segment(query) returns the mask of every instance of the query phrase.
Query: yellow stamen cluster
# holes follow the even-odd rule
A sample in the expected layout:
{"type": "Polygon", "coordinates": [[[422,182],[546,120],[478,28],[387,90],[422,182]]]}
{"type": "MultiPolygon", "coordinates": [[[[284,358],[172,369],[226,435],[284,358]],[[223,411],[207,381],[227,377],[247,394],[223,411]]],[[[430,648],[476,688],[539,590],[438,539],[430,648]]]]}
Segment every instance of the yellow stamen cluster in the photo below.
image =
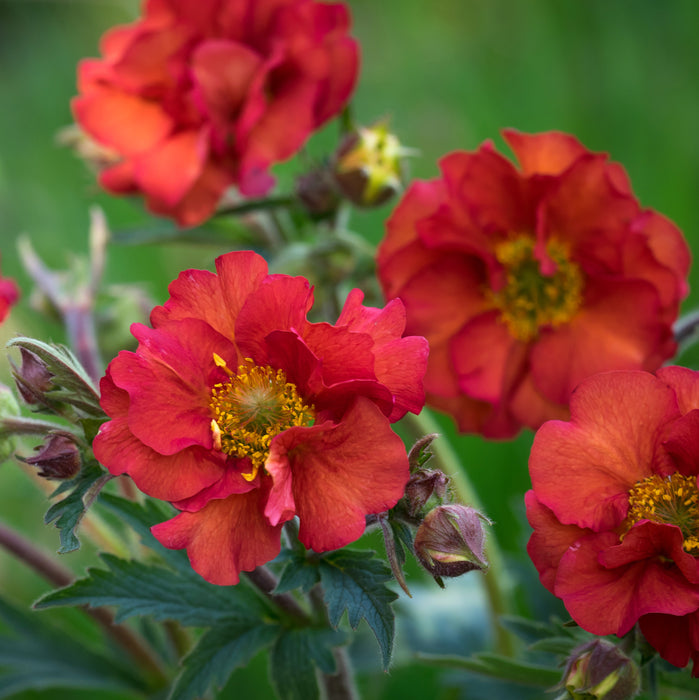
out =
{"type": "Polygon", "coordinates": [[[644,519],[659,523],[673,524],[679,527],[684,537],[683,547],[687,552],[696,553],[699,548],[699,493],[696,476],[685,476],[676,473],[668,477],[663,477],[656,475],[650,476],[636,483],[629,492],[629,508],[626,521],[627,531],[635,523],[644,519]]]}
{"type": "Polygon", "coordinates": [[[235,375],[218,355],[214,355],[214,361],[229,375],[229,380],[215,385],[212,389],[210,404],[213,416],[211,425],[215,448],[235,458],[250,458],[252,469],[242,475],[249,481],[253,480],[268,458],[271,441],[274,436],[290,427],[311,425],[315,417],[314,407],[304,403],[293,383],[287,382],[285,373],[268,366],[257,366],[250,360],[239,366],[235,375]]]}
{"type": "Polygon", "coordinates": [[[547,254],[556,265],[555,271],[549,275],[542,274],[540,262],[534,256],[535,241],[531,236],[523,235],[496,244],[495,255],[504,268],[506,276],[505,285],[498,291],[488,290],[487,297],[501,313],[500,319],[507,327],[513,337],[525,342],[533,340],[543,325],[555,327],[569,322],[582,304],[583,276],[579,266],[570,261],[567,245],[554,239],[549,240],[546,247],[547,254]]]}

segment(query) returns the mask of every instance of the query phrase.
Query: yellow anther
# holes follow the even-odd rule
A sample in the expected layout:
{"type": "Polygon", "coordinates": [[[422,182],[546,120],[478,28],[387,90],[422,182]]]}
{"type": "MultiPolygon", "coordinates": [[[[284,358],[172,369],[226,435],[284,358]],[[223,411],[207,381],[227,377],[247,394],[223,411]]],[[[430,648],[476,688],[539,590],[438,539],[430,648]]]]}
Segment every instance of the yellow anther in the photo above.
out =
{"type": "Polygon", "coordinates": [[[495,254],[505,273],[505,284],[499,291],[487,290],[486,296],[496,309],[500,310],[500,319],[515,338],[527,342],[535,339],[541,328],[547,326],[555,327],[569,322],[582,304],[583,276],[577,264],[570,261],[568,247],[555,239],[548,240],[546,251],[556,269],[551,275],[543,275],[540,262],[534,257],[535,241],[531,236],[522,235],[501,242],[495,246],[495,254]]]}
{"type": "Polygon", "coordinates": [[[293,383],[287,382],[285,373],[268,366],[256,366],[249,359],[246,364],[239,366],[236,374],[229,371],[220,357],[214,354],[214,361],[228,372],[231,379],[224,383],[218,383],[212,387],[210,405],[213,417],[211,427],[215,447],[234,458],[250,460],[250,468],[241,474],[247,481],[252,481],[266,462],[273,437],[284,430],[294,426],[307,426],[313,423],[315,415],[314,406],[305,404],[293,383]]]}
{"type": "Polygon", "coordinates": [[[629,492],[629,506],[625,525],[624,534],[637,522],[644,520],[675,525],[679,527],[683,536],[683,549],[694,554],[699,548],[699,508],[697,504],[699,497],[696,476],[686,476],[676,473],[668,477],[652,475],[636,483],[629,492]]]}

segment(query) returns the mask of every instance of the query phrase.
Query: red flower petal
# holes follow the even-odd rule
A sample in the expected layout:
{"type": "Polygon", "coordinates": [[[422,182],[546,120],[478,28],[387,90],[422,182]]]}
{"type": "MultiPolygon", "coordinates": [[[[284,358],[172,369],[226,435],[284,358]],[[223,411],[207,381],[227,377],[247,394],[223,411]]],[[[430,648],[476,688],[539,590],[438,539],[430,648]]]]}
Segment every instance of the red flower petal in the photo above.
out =
{"type": "Polygon", "coordinates": [[[657,320],[658,300],[656,291],[647,283],[639,280],[599,279],[588,286],[584,305],[569,323],[554,329],[543,331],[531,350],[531,373],[536,388],[549,400],[558,404],[566,404],[573,389],[585,378],[602,371],[632,369],[654,370],[658,367],[667,349],[663,342],[669,338],[670,329],[657,320]]]}
{"type": "Polygon", "coordinates": [[[225,467],[225,460],[215,453],[198,447],[190,447],[172,455],[165,456],[151,449],[138,440],[129,429],[127,421],[129,398],[127,392],[116,387],[111,378],[111,371],[108,367],[106,376],[102,378],[100,385],[102,407],[113,419],[102,425],[93,442],[94,456],[114,475],[128,474],[141,491],[156,498],[173,501],[192,496],[222,478],[225,467]]]}
{"type": "Polygon", "coordinates": [[[409,471],[404,444],[393,431],[384,415],[367,399],[359,398],[340,423],[334,425],[325,423],[307,428],[292,428],[274,437],[266,468],[274,480],[267,511],[274,519],[287,517],[293,504],[300,519],[299,539],[308,547],[320,552],[341,547],[359,538],[365,532],[365,514],[381,512],[390,508],[401,498],[409,476],[409,471]],[[289,470],[291,474],[291,501],[288,486],[289,470]]]}
{"type": "Polygon", "coordinates": [[[86,96],[75,98],[72,102],[72,108],[77,121],[92,136],[103,144],[128,156],[149,151],[163,142],[173,129],[173,123],[160,104],[104,86],[94,86],[86,96]]]}
{"type": "Polygon", "coordinates": [[[522,173],[526,176],[541,175],[559,175],[568,168],[579,158],[588,152],[576,138],[564,133],[555,131],[538,134],[527,134],[511,129],[506,129],[502,132],[504,138],[514,153],[520,165],[522,173]]]}
{"type": "Polygon", "coordinates": [[[282,275],[269,275],[261,282],[254,295],[250,295],[240,309],[236,323],[235,335],[237,344],[244,355],[264,365],[267,352],[265,338],[269,333],[279,330],[293,330],[301,334],[307,323],[306,315],[313,303],[312,289],[305,278],[282,275]]]}
{"type": "Polygon", "coordinates": [[[267,265],[262,257],[250,251],[239,251],[220,256],[216,260],[217,274],[201,270],[189,270],[182,272],[176,280],[171,283],[168,289],[170,297],[163,306],[155,307],[151,314],[151,322],[156,328],[169,320],[180,320],[186,318],[199,318],[206,321],[211,327],[233,342],[235,338],[235,323],[240,310],[250,294],[256,290],[267,275],[267,265]]]}
{"type": "Polygon", "coordinates": [[[527,518],[534,531],[529,540],[527,547],[527,551],[539,574],[541,582],[550,592],[554,593],[556,575],[561,557],[576,541],[590,532],[586,529],[582,529],[574,525],[561,525],[551,510],[539,502],[534,491],[529,490],[525,495],[525,501],[527,518]]]}
{"type": "Polygon", "coordinates": [[[132,325],[132,331],[140,343],[137,353],[121,352],[111,365],[111,375],[115,385],[128,392],[130,399],[128,419],[129,429],[141,442],[164,455],[172,455],[189,446],[199,445],[207,449],[212,449],[210,402],[210,391],[216,369],[213,358],[214,352],[234,363],[237,355],[229,342],[197,318],[182,321],[175,321],[153,330],[139,324],[132,325]]]}
{"type": "Polygon", "coordinates": [[[553,511],[561,522],[597,530],[616,528],[627,514],[628,492],[635,482],[667,467],[668,456],[659,447],[665,424],[678,417],[674,393],[652,375],[641,372],[610,372],[596,375],[585,380],[571,397],[571,422],[550,421],[542,426],[536,434],[530,455],[529,466],[533,487],[539,500],[553,511]]]}
{"type": "Polygon", "coordinates": [[[271,526],[263,514],[265,493],[262,489],[253,489],[247,493],[233,495],[221,500],[211,500],[203,509],[196,512],[184,512],[172,519],[151,528],[152,533],[161,544],[170,549],[186,548],[193,569],[209,582],[219,585],[238,584],[240,571],[250,571],[274,558],[280,552],[280,536],[281,526],[271,526]]]}
{"type": "Polygon", "coordinates": [[[204,171],[208,154],[207,138],[205,133],[192,130],[188,130],[173,136],[158,145],[158,148],[141,155],[135,163],[135,178],[140,187],[149,193],[149,197],[161,202],[167,207],[175,207],[184,197],[204,171]]]}
{"type": "MultiPolygon", "coordinates": [[[[658,558],[644,559],[611,569],[605,568],[598,563],[599,553],[618,543],[618,535],[607,532],[584,537],[564,553],[561,559],[555,585],[555,594],[562,599],[568,611],[578,624],[588,631],[599,635],[612,634],[625,635],[642,615],[659,612],[678,615],[682,615],[695,611],[699,606],[699,589],[687,581],[677,568],[665,566],[658,558]]],[[[656,551],[661,554],[668,550],[659,545],[656,551]]]]}
{"type": "Polygon", "coordinates": [[[699,647],[699,616],[696,612],[688,615],[678,616],[654,613],[642,616],[639,620],[640,629],[646,639],[663,659],[678,667],[683,667],[688,664],[690,657],[694,657],[695,669],[697,662],[696,658],[699,647]]]}

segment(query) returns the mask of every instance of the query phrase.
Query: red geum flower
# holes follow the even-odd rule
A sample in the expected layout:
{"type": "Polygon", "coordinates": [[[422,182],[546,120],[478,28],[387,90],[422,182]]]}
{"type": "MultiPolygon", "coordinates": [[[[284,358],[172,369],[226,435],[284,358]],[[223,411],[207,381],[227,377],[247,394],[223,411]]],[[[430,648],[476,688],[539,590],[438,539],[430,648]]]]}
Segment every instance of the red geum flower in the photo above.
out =
{"type": "Polygon", "coordinates": [[[216,259],[217,274],[199,270],[184,271],[170,286],[170,299],[151,313],[152,329],[137,323],[131,329],[140,344],[135,352],[122,351],[110,364],[101,384],[102,405],[111,420],[102,426],[93,444],[96,457],[114,474],[128,473],[144,493],[172,502],[182,513],[152,529],[157,539],[168,548],[187,548],[193,568],[214,584],[236,584],[240,571],[248,571],[274,558],[279,550],[282,524],[298,514],[300,541],[317,552],[339,548],[357,539],[365,530],[365,515],[390,509],[401,497],[410,474],[405,447],[389,426],[408,411],[419,412],[424,402],[422,383],[428,349],[424,338],[402,337],[405,321],[403,304],[395,300],[382,309],[363,307],[361,290],[351,292],[336,324],[308,322],[306,315],[312,305],[312,290],[304,278],[267,274],[266,262],[253,252],[234,252],[216,259]]]}
{"type": "Polygon", "coordinates": [[[0,324],[6,319],[9,314],[10,308],[16,303],[19,298],[19,291],[17,285],[12,279],[0,277],[0,324]]]}
{"type": "Polygon", "coordinates": [[[349,17],[346,6],[309,0],[146,0],[142,18],[132,24],[112,29],[101,40],[101,60],[84,60],[78,68],[78,96],[72,104],[77,122],[98,142],[122,158],[101,172],[101,185],[116,194],[142,192],[151,211],[174,218],[184,227],[200,223],[212,214],[226,187],[235,184],[246,197],[265,194],[274,183],[268,167],[293,155],[313,131],[344,107],[353,89],[358,71],[358,46],[348,35],[349,17]]]}
{"type": "Polygon", "coordinates": [[[378,252],[378,272],[387,298],[401,297],[407,308],[407,332],[426,336],[431,346],[425,385],[428,403],[454,416],[460,430],[502,439],[513,435],[525,425],[535,429],[547,419],[566,417],[570,393],[582,379],[597,372],[618,369],[655,370],[676,351],[671,327],[687,289],[689,251],[678,229],[660,214],[639,208],[622,166],[608,162],[606,155],[588,152],[574,137],[556,132],[529,135],[507,130],[503,135],[521,164],[519,170],[487,143],[473,153],[455,152],[441,159],[441,178],[413,183],[387,223],[387,234],[378,252]]]}
{"type": "Polygon", "coordinates": [[[699,470],[699,373],[681,367],[665,367],[655,375],[639,371],[619,371],[599,374],[583,381],[571,397],[569,422],[554,420],[545,423],[536,434],[529,461],[533,490],[526,493],[527,516],[534,530],[527,548],[544,586],[561,599],[575,622],[596,635],[625,634],[637,623],[652,646],[669,662],[681,667],[694,660],[694,675],[699,676],[699,496],[697,481],[699,470]]]}

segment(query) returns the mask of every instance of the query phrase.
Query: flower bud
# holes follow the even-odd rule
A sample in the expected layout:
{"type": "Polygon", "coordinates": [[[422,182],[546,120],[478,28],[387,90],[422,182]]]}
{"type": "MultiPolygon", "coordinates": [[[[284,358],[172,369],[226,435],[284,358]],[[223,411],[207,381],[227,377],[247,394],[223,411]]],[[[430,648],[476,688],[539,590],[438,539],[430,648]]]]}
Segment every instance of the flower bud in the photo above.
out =
{"type": "Polygon", "coordinates": [[[403,148],[397,138],[389,132],[386,123],[379,123],[371,127],[361,127],[349,134],[341,144],[335,157],[334,174],[338,185],[344,196],[356,205],[366,207],[379,206],[401,190],[403,176],[401,159],[412,152],[408,149],[403,148]]]}
{"type": "Polygon", "coordinates": [[[46,405],[45,393],[53,388],[52,382],[53,374],[49,371],[45,362],[32,352],[20,346],[22,364],[19,369],[13,364],[13,374],[18,391],[26,403],[32,405],[46,405]]]}
{"type": "Polygon", "coordinates": [[[574,700],[630,700],[636,697],[640,691],[640,674],[637,665],[612,643],[602,639],[596,639],[577,648],[573,651],[567,662],[562,683],[568,693],[568,697],[574,700]]]}
{"type": "Polygon", "coordinates": [[[405,488],[405,499],[407,503],[408,512],[410,516],[416,516],[433,495],[440,499],[445,498],[449,478],[439,470],[421,469],[412,474],[405,488]]]}
{"type": "Polygon", "coordinates": [[[316,219],[322,219],[333,215],[336,211],[340,202],[337,186],[330,171],[327,166],[321,166],[299,176],[295,182],[295,194],[312,217],[316,219]]]}
{"type": "Polygon", "coordinates": [[[75,477],[81,469],[81,460],[80,453],[76,445],[74,436],[68,432],[58,431],[48,435],[43,445],[37,446],[34,450],[38,452],[35,456],[22,460],[26,463],[38,468],[38,475],[45,478],[65,480],[75,477]]]}
{"type": "Polygon", "coordinates": [[[488,566],[484,553],[485,534],[483,528],[484,523],[490,524],[490,520],[474,509],[460,504],[440,505],[429,512],[417,530],[414,542],[414,550],[420,562],[431,575],[438,577],[454,577],[475,569],[486,570],[488,566]]]}

